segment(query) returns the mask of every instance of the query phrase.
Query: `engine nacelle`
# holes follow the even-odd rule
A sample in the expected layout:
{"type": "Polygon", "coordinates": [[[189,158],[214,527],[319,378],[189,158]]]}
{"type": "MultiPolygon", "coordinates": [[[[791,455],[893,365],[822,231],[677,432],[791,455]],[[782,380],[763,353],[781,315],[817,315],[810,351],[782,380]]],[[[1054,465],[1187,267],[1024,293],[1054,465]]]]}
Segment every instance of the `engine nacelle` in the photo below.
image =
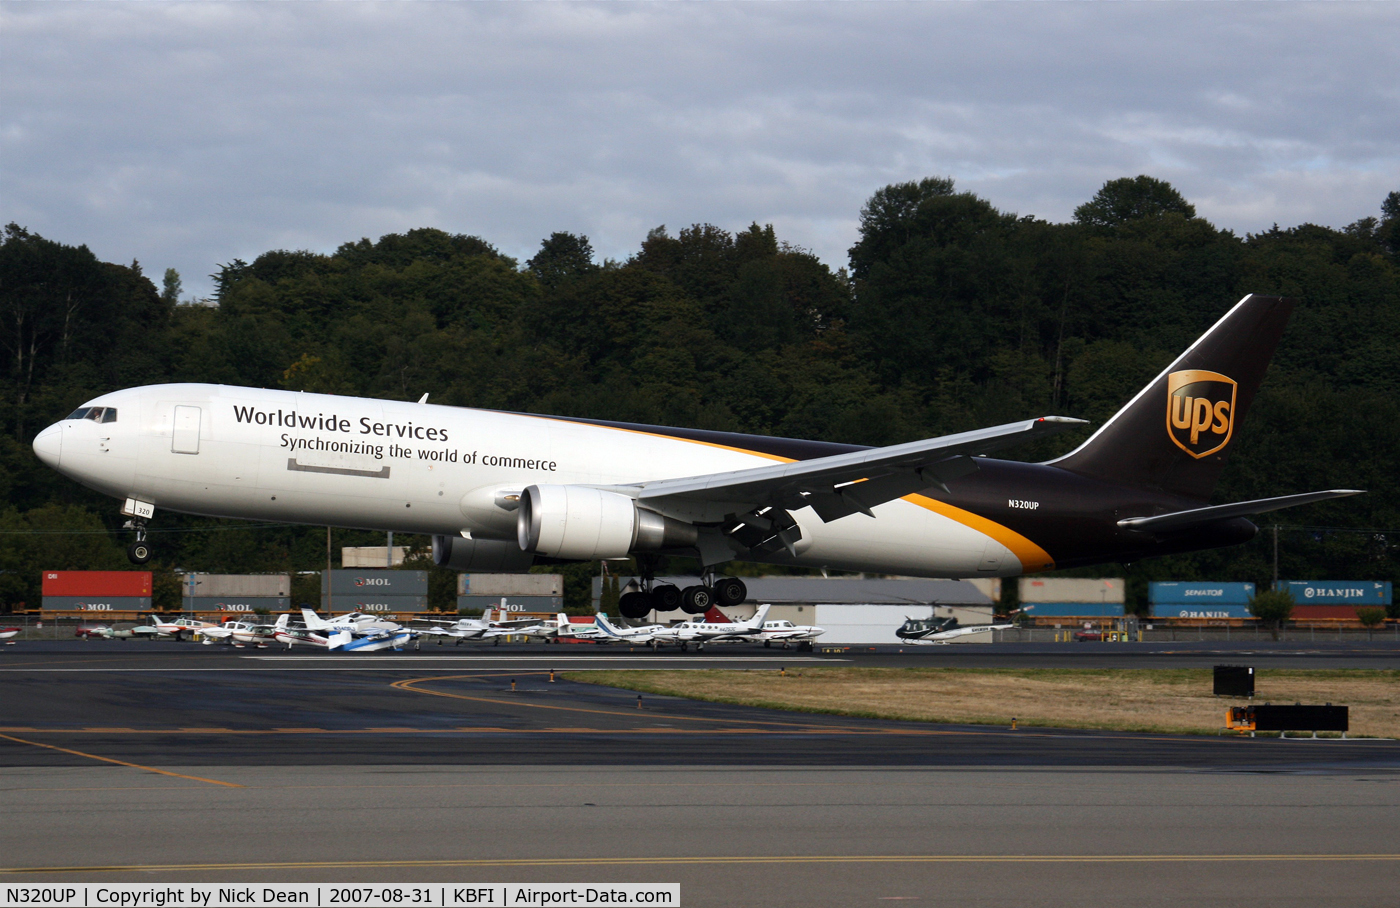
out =
{"type": "Polygon", "coordinates": [[[513,542],[492,540],[468,539],[457,536],[434,535],[432,539],[432,551],[434,562],[440,566],[463,572],[504,573],[522,573],[527,571],[537,559],[533,553],[523,551],[513,542]]]}
{"type": "Polygon", "coordinates": [[[517,518],[518,545],[521,550],[551,557],[578,560],[623,557],[634,551],[652,551],[668,548],[693,546],[699,536],[694,526],[638,507],[634,500],[622,494],[581,486],[540,485],[527,487],[521,495],[517,518]]]}

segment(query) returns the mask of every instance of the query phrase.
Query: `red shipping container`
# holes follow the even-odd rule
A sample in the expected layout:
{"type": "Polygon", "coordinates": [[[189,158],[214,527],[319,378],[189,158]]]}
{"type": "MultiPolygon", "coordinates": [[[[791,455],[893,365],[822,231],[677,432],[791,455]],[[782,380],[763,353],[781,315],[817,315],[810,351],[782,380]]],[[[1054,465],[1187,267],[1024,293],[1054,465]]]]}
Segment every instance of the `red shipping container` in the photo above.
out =
{"type": "Polygon", "coordinates": [[[1347,605],[1300,605],[1294,605],[1292,613],[1292,620],[1329,619],[1357,620],[1357,608],[1368,607],[1377,607],[1384,608],[1384,606],[1372,604],[1359,606],[1347,605]]]}
{"type": "Polygon", "coordinates": [[[152,587],[152,573],[147,571],[44,571],[42,583],[42,595],[47,596],[69,596],[150,597],[152,587]]]}

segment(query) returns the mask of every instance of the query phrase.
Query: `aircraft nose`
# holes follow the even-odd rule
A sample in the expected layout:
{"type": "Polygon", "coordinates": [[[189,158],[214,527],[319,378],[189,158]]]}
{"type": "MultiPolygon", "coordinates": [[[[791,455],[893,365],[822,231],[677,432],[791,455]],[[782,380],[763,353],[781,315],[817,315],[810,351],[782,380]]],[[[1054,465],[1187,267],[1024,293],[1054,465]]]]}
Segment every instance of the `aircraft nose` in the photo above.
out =
{"type": "Polygon", "coordinates": [[[41,431],[35,438],[33,442],[33,449],[41,461],[53,468],[57,468],[61,459],[62,439],[62,424],[54,424],[41,431]]]}

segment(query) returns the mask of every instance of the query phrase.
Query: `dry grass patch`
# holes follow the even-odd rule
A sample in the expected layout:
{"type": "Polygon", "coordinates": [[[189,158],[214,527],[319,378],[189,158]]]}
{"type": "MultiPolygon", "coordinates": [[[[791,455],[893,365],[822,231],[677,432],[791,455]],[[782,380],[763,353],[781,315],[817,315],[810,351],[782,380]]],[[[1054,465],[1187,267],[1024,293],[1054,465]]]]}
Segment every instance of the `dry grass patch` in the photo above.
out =
{"type": "MultiPolygon", "coordinates": [[[[1012,717],[1026,725],[1183,733],[1214,733],[1223,725],[1226,707],[1244,702],[1213,697],[1211,670],[1025,670],[834,668],[803,667],[780,675],[777,670],[613,671],[566,673],[566,678],[643,692],[751,706],[855,716],[959,724],[1009,724],[1012,717]]],[[[1400,672],[1365,670],[1333,671],[1264,671],[1257,672],[1255,702],[1347,704],[1350,708],[1351,734],[1400,738],[1400,672]]]]}

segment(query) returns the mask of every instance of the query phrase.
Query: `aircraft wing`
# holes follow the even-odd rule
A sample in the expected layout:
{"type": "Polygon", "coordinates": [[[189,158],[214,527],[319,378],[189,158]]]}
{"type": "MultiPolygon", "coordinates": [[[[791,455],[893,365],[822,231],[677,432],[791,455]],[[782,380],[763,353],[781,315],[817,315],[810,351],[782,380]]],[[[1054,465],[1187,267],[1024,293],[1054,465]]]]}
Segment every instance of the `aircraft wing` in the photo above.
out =
{"type": "Polygon", "coordinates": [[[1129,518],[1118,521],[1118,526],[1128,529],[1151,531],[1167,531],[1185,528],[1215,521],[1258,514],[1319,501],[1362,494],[1364,490],[1328,490],[1193,509],[1152,516],[1129,518]]]}
{"type": "Polygon", "coordinates": [[[930,487],[946,488],[945,482],[978,469],[969,455],[983,453],[1083,425],[1085,420],[1051,416],[903,444],[737,471],[640,483],[622,487],[641,502],[719,505],[718,510],[737,513],[769,507],[791,509],[812,506],[824,522],[856,513],[871,515],[872,507],[930,487]]]}

